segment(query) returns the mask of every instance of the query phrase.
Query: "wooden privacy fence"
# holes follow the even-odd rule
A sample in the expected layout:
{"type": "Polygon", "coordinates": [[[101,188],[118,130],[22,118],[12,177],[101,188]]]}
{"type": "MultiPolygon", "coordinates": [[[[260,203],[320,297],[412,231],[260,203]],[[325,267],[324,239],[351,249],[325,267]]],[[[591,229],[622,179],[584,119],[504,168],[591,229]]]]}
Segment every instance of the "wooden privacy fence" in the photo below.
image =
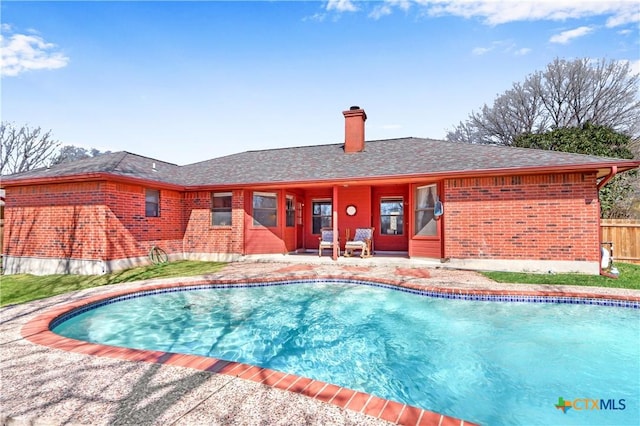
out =
{"type": "Polygon", "coordinates": [[[640,264],[640,220],[624,219],[601,219],[601,238],[602,242],[613,242],[613,257],[615,261],[630,263],[640,264]]]}

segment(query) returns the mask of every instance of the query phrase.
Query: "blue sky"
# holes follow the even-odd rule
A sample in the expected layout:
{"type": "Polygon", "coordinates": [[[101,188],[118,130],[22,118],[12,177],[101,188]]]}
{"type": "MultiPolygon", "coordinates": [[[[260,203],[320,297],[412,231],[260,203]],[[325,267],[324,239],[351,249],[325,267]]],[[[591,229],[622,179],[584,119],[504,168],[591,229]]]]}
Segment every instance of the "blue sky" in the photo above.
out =
{"type": "Polygon", "coordinates": [[[635,72],[640,72],[640,3],[636,1],[479,1],[423,0],[355,1],[273,1],[123,2],[117,1],[21,2],[4,0],[0,6],[2,29],[2,120],[48,129],[63,144],[114,151],[124,150],[181,165],[248,150],[343,142],[344,125],[342,111],[357,104],[367,111],[366,139],[370,140],[412,136],[443,139],[447,131],[528,75],[543,68],[556,57],[568,59],[584,58],[630,61],[635,72]]]}

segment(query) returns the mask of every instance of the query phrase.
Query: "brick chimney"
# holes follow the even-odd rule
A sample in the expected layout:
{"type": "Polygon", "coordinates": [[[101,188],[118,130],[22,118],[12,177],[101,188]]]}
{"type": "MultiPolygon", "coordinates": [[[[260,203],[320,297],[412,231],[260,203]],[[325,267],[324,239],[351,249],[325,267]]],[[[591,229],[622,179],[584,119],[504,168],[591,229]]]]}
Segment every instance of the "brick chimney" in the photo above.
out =
{"type": "Polygon", "coordinates": [[[367,118],[365,111],[358,106],[353,106],[347,111],[342,111],[345,118],[345,138],[344,151],[347,153],[351,153],[364,151],[365,145],[365,126],[364,124],[367,118]]]}

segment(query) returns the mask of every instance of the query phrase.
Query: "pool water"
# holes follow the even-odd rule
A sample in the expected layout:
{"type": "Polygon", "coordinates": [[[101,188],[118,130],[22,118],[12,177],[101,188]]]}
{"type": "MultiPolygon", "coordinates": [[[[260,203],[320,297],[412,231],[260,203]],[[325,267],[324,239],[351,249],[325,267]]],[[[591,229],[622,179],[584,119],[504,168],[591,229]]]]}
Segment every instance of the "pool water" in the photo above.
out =
{"type": "Polygon", "coordinates": [[[328,282],[270,286],[202,289],[149,295],[102,305],[64,321],[52,329],[55,333],[80,340],[132,348],[194,354],[241,362],[308,377],[482,424],[638,424],[640,416],[640,312],[636,309],[566,304],[486,302],[432,298],[376,286],[328,282]],[[560,396],[565,400],[586,399],[616,400],[615,409],[571,409],[565,413],[555,407],[560,396]]]}

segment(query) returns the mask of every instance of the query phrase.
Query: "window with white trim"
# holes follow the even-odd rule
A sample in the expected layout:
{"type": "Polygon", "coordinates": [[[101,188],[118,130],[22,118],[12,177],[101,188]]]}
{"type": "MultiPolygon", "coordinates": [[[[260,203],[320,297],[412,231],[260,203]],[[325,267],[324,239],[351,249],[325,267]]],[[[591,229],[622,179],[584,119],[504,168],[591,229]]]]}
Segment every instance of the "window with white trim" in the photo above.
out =
{"type": "Polygon", "coordinates": [[[253,226],[276,227],[277,225],[277,194],[269,192],[253,192],[253,226]]]}
{"type": "Polygon", "coordinates": [[[286,226],[289,227],[293,227],[295,224],[295,200],[293,196],[291,195],[287,195],[286,198],[286,226]]]}
{"type": "Polygon", "coordinates": [[[212,223],[213,226],[232,226],[232,192],[214,192],[212,195],[212,205],[211,209],[212,223]]]}
{"type": "Polygon", "coordinates": [[[431,185],[428,185],[417,187],[415,193],[415,223],[414,232],[416,236],[433,236],[437,235],[437,222],[435,218],[434,211],[435,203],[438,198],[437,187],[436,183],[431,185]]]}
{"type": "Polygon", "coordinates": [[[145,217],[159,217],[160,215],[159,207],[160,203],[160,191],[152,189],[145,189],[145,217]]]}

